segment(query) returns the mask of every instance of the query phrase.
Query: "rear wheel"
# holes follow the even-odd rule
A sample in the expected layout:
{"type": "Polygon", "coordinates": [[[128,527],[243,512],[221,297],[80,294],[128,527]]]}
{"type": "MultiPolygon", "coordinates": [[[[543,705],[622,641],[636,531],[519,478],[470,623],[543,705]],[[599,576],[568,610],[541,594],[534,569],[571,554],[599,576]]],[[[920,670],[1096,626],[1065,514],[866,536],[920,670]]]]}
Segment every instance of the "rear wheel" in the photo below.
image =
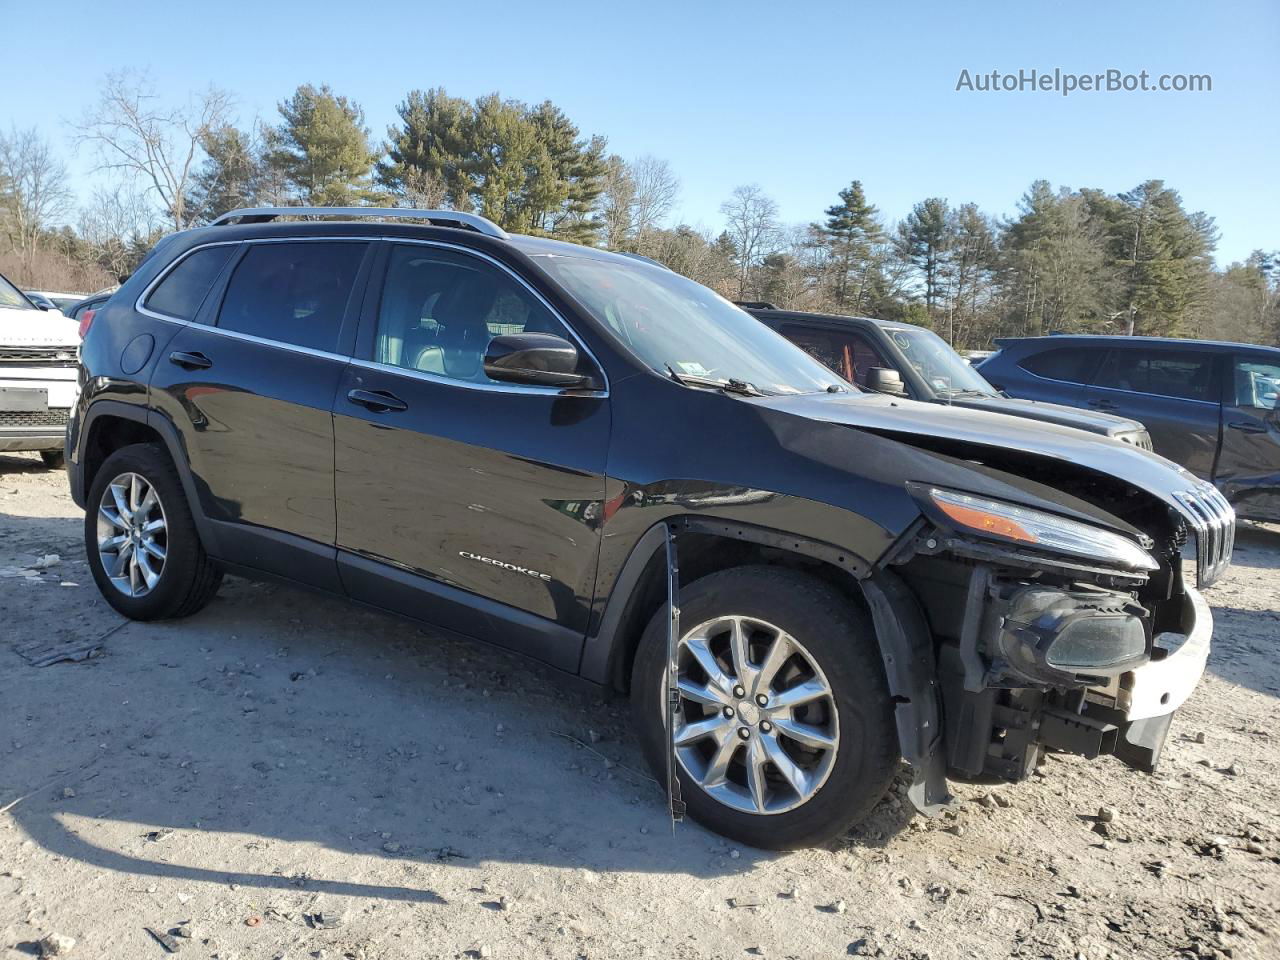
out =
{"type": "MultiPolygon", "coordinates": [[[[680,702],[674,735],[677,772],[690,815],[710,829],[756,847],[778,849],[815,844],[841,834],[866,815],[885,794],[900,757],[890,700],[870,617],[831,585],[801,573],[781,568],[749,567],[714,573],[682,589],[678,676],[680,702]]],[[[632,673],[633,710],[648,760],[661,779],[665,777],[667,747],[663,719],[667,645],[665,608],[657,613],[645,632],[632,673]]]]}
{"type": "Polygon", "coordinates": [[[221,583],[222,573],[203,549],[176,469],[165,451],[153,444],[137,444],[122,448],[107,458],[95,476],[88,495],[85,528],[86,551],[94,579],[107,601],[122,614],[136,620],[154,620],[187,616],[204,607],[211,600],[221,583]]]}

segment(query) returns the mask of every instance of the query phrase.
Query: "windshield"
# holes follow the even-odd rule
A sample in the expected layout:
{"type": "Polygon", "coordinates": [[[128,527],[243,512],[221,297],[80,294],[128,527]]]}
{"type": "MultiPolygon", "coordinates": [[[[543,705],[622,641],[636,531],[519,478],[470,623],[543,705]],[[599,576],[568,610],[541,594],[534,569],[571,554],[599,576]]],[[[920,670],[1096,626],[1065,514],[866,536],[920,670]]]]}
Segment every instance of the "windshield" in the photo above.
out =
{"type": "Polygon", "coordinates": [[[886,331],[905,356],[908,361],[936,392],[943,396],[973,393],[994,396],[998,393],[978,372],[943,340],[933,332],[922,328],[895,328],[886,331]]]}
{"type": "Polygon", "coordinates": [[[854,390],[799,348],[711,290],[662,267],[546,254],[536,256],[540,264],[645,363],[663,375],[722,381],[745,381],[766,394],[822,393],[831,384],[854,390]]]}
{"type": "Polygon", "coordinates": [[[11,283],[0,274],[0,306],[22,309],[35,309],[29,300],[11,283]]]}

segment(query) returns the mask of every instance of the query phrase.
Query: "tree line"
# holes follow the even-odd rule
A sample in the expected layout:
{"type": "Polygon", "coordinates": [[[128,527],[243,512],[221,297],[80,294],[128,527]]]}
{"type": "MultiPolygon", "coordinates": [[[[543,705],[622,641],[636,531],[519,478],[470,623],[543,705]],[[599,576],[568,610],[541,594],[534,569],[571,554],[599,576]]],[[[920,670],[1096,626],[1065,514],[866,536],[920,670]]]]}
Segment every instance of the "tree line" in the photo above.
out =
{"type": "Polygon", "coordinates": [[[534,105],[492,94],[467,101],[439,88],[410,91],[397,106],[398,121],[375,140],[359,105],[326,86],[302,85],[278,105],[275,120],[237,125],[232,95],[213,87],[176,106],[158,96],[144,75],[123,72],[104,79],[96,100],[69,129],[71,145],[91,152],[104,185],[77,206],[66,169],[49,140],[33,129],[0,135],[0,271],[29,286],[96,289],[129,272],[161,234],[204,224],[235,207],[301,205],[399,205],[476,212],[515,232],[542,235],[651,257],[733,299],[769,302],[785,308],[868,315],[930,326],[959,348],[985,348],[995,337],[1069,332],[1104,332],[1205,337],[1280,344],[1280,252],[1255,251],[1245,262],[1214,268],[1218,235],[1212,216],[1185,208],[1177,191],[1155,179],[1118,194],[1033,181],[1010,217],[993,216],[973,204],[926,197],[896,224],[883,216],[856,178],[811,223],[784,224],[776,202],[758,184],[736,186],[722,205],[720,231],[672,222],[681,183],[667,162],[651,155],[628,159],[610,153],[604,136],[586,134],[550,100],[534,105]]]}

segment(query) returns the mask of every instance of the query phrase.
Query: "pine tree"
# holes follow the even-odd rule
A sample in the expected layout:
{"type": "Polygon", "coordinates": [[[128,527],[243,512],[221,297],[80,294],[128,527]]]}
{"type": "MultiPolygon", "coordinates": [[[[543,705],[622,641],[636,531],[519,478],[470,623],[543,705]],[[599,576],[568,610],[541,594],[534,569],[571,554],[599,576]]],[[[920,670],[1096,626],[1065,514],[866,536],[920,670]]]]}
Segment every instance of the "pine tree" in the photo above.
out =
{"type": "Polygon", "coordinates": [[[374,161],[361,108],[346,98],[335,95],[327,85],[317,88],[308,84],[298,87],[291,99],[278,104],[283,123],[276,129],[276,145],[269,158],[302,202],[309,204],[340,206],[373,201],[377,196],[369,180],[374,161]]]}
{"type": "Polygon", "coordinates": [[[899,256],[918,271],[924,284],[926,311],[932,315],[941,294],[943,258],[949,239],[949,210],[946,200],[939,198],[929,198],[915,205],[905,220],[900,223],[896,246],[899,256]]]}
{"type": "Polygon", "coordinates": [[[879,222],[877,208],[867,202],[861,182],[856,180],[838,193],[841,202],[825,209],[826,221],[820,228],[830,247],[834,271],[833,298],[837,309],[851,308],[855,313],[862,309],[869,281],[868,271],[872,247],[883,237],[883,229],[879,222]]]}

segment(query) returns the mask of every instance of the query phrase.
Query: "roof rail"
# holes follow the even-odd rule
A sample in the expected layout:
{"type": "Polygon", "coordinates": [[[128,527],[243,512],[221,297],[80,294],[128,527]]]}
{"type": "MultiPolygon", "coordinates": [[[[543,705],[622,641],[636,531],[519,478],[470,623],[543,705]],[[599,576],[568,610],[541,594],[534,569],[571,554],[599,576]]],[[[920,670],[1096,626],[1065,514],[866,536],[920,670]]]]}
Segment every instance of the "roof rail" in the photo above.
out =
{"type": "Polygon", "coordinates": [[[735,305],[743,309],[768,310],[775,310],[779,309],[773,303],[764,301],[732,301],[735,305]]]}
{"type": "Polygon", "coordinates": [[[282,207],[264,207],[236,209],[223,214],[216,218],[211,225],[226,225],[236,221],[243,224],[268,222],[282,216],[336,216],[348,218],[403,218],[427,220],[434,224],[468,228],[488,236],[503,239],[509,239],[509,234],[496,224],[484,217],[464,212],[442,210],[374,207],[370,206],[352,207],[330,207],[286,206],[282,207]]]}

